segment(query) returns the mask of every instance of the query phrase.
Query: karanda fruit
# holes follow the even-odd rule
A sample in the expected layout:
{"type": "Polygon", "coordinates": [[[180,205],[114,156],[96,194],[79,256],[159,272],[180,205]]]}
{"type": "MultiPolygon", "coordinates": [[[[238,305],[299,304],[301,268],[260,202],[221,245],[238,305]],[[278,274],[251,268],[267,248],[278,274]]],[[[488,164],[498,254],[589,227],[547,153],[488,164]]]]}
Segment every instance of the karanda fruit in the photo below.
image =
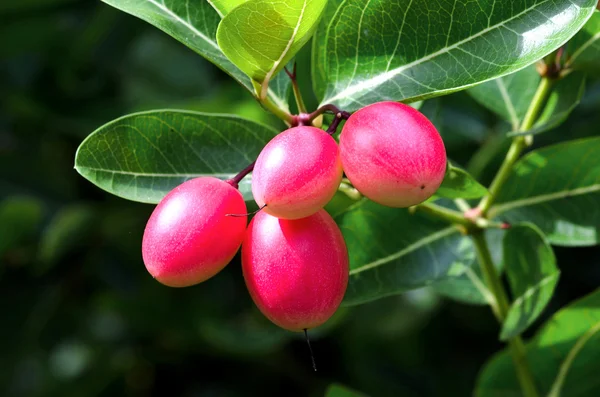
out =
{"type": "Polygon", "coordinates": [[[275,137],[264,148],[257,159],[252,176],[252,190],[254,198],[259,207],[267,206],[261,210],[276,217],[286,219],[297,219],[309,216],[315,213],[331,200],[339,186],[342,178],[342,165],[340,159],[338,146],[335,140],[323,130],[308,126],[301,126],[288,129],[275,137]]]}
{"type": "Polygon", "coordinates": [[[380,102],[365,107],[352,114],[343,127],[340,137],[340,153],[344,171],[355,188],[368,198],[380,204],[392,207],[407,207],[421,203],[433,195],[440,185],[444,177],[447,162],[444,144],[438,132],[431,122],[419,111],[407,105],[395,102],[380,102]]]}
{"type": "Polygon", "coordinates": [[[262,313],[274,323],[287,330],[296,331],[316,327],[324,323],[335,313],[343,298],[348,282],[349,266],[347,249],[341,232],[331,216],[324,210],[320,210],[309,217],[296,220],[285,220],[274,217],[263,211],[259,212],[250,223],[242,248],[242,266],[245,282],[252,298],[262,313]]]}
{"type": "Polygon", "coordinates": [[[183,183],[167,194],[154,210],[146,226],[142,243],[142,256],[147,269],[154,278],[163,284],[173,287],[184,287],[199,283],[213,276],[225,267],[237,252],[244,238],[247,216],[227,216],[233,214],[243,214],[247,212],[244,200],[240,192],[229,183],[212,177],[201,177],[183,183]]]}

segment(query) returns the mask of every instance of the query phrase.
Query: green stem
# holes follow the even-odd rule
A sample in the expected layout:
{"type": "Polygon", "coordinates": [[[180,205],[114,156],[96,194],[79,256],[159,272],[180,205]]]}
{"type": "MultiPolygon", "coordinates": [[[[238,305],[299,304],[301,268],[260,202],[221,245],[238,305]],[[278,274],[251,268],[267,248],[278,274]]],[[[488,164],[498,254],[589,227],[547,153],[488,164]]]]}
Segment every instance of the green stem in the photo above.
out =
{"type": "MultiPolygon", "coordinates": [[[[514,138],[503,163],[497,173],[489,188],[489,193],[482,200],[479,205],[482,215],[485,216],[493,204],[509,176],[512,169],[522,152],[528,145],[530,138],[528,135],[521,135],[514,138]]],[[[532,128],[540,113],[551,91],[553,80],[547,77],[542,77],[541,81],[520,127],[520,131],[527,131],[532,128]]]]}
{"type": "Polygon", "coordinates": [[[523,131],[527,131],[532,128],[550,93],[554,80],[550,78],[546,77],[542,77],[535,94],[533,98],[526,114],[521,125],[520,130],[523,131]]]}
{"type": "Polygon", "coordinates": [[[471,208],[469,204],[465,199],[459,198],[457,199],[455,199],[454,202],[460,211],[464,213],[465,212],[470,210],[471,208]]]}
{"type": "MultiPolygon", "coordinates": [[[[488,245],[482,230],[476,230],[472,235],[479,263],[486,283],[495,299],[495,305],[492,305],[492,310],[500,323],[503,323],[508,313],[509,307],[508,297],[500,278],[493,264],[488,245]]],[[[516,374],[525,397],[539,397],[533,377],[527,361],[525,346],[520,336],[515,336],[508,341],[510,351],[515,367],[516,374]]]]}
{"type": "Polygon", "coordinates": [[[532,374],[527,359],[525,346],[520,336],[517,336],[512,338],[508,341],[509,347],[513,360],[515,366],[515,370],[523,393],[525,397],[538,397],[539,394],[532,374]]]}
{"type": "Polygon", "coordinates": [[[463,214],[457,211],[446,208],[438,205],[426,203],[423,203],[416,206],[416,210],[422,211],[442,220],[449,222],[447,223],[457,224],[469,228],[473,226],[472,222],[465,218],[463,214]]]}
{"type": "Polygon", "coordinates": [[[288,112],[282,109],[277,106],[267,97],[265,99],[260,101],[263,106],[264,107],[276,116],[285,122],[286,124],[291,125],[293,121],[293,116],[288,112]]]}
{"type": "Polygon", "coordinates": [[[476,230],[472,235],[478,259],[486,284],[495,298],[496,303],[497,301],[496,307],[491,307],[498,321],[503,322],[508,312],[509,305],[508,298],[500,279],[494,266],[489,249],[482,230],[476,230]]]}
{"type": "Polygon", "coordinates": [[[252,81],[256,93],[256,97],[263,107],[285,122],[288,126],[292,124],[294,120],[294,118],[289,112],[279,107],[272,102],[267,95],[262,96],[261,93],[262,87],[256,81],[252,81]]]}

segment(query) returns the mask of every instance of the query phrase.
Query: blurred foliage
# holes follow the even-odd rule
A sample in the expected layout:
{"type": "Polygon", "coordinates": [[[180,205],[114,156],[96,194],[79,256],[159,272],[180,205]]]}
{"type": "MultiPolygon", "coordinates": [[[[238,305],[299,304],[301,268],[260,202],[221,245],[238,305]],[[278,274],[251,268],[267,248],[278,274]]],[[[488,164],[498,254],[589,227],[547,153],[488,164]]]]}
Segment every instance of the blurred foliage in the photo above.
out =
{"type": "MultiPolygon", "coordinates": [[[[326,326],[311,332],[319,372],[313,373],[303,335],[282,331],[261,317],[244,288],[238,258],[222,274],[201,285],[185,289],[169,289],[152,280],[145,270],[140,255],[141,235],[153,206],[129,202],[109,195],[81,178],[73,168],[74,151],[85,136],[104,123],[128,112],[161,108],[176,108],[241,115],[283,129],[282,125],[262,109],[241,86],[187,48],[146,24],[98,2],[79,0],[5,0],[0,3],[0,245],[0,305],[3,311],[0,332],[0,393],[4,396],[213,396],[267,395],[314,396],[355,394],[352,390],[375,396],[470,396],[477,373],[488,356],[500,349],[496,323],[487,307],[467,306],[445,300],[427,288],[340,311],[326,326]]],[[[509,144],[504,137],[510,126],[462,92],[424,102],[422,109],[439,128],[453,163],[468,170],[482,183],[489,183],[509,144]]],[[[562,273],[557,292],[537,325],[566,303],[591,291],[600,283],[600,248],[593,247],[576,249],[556,248],[557,260],[562,273]]],[[[600,122],[600,81],[590,80],[581,104],[560,128],[536,137],[533,148],[577,138],[597,135],[600,122]]],[[[316,105],[309,77],[309,46],[297,55],[299,81],[310,109],[316,105]]],[[[345,206],[343,195],[333,205],[345,206]]]]}

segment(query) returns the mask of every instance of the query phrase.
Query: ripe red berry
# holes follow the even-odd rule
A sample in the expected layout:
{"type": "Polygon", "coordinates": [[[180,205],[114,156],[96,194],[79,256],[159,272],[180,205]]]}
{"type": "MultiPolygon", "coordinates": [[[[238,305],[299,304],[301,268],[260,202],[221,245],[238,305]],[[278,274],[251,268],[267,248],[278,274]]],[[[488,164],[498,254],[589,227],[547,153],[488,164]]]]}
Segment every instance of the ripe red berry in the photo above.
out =
{"type": "Polygon", "coordinates": [[[277,325],[287,330],[296,331],[316,327],[324,323],[335,313],[343,298],[348,283],[349,267],[347,249],[341,232],[331,216],[322,209],[309,217],[296,220],[287,220],[279,219],[261,211],[251,220],[242,248],[242,265],[245,281],[253,300],[264,315],[277,325]]]}
{"type": "Polygon", "coordinates": [[[334,195],[341,181],[342,175],[342,167],[340,159],[338,146],[334,139],[321,129],[307,126],[301,126],[288,129],[275,137],[264,148],[257,159],[252,176],[252,190],[255,200],[260,207],[267,204],[263,211],[279,218],[288,219],[299,219],[313,214],[323,207],[334,195]]]}
{"type": "Polygon", "coordinates": [[[202,282],[216,274],[230,261],[237,251],[244,237],[247,220],[247,216],[235,217],[225,215],[230,214],[245,214],[247,210],[244,200],[240,192],[227,182],[211,177],[203,177],[190,180],[178,186],[162,199],[151,215],[145,229],[142,245],[143,260],[149,273],[161,283],[173,287],[184,287],[202,282]]]}
{"type": "Polygon", "coordinates": [[[392,207],[407,207],[421,203],[434,194],[443,180],[447,162],[445,149],[442,139],[433,124],[421,113],[410,106],[395,102],[381,102],[367,106],[352,114],[344,126],[340,138],[340,151],[343,167],[347,177],[360,192],[375,202],[392,207]]]}

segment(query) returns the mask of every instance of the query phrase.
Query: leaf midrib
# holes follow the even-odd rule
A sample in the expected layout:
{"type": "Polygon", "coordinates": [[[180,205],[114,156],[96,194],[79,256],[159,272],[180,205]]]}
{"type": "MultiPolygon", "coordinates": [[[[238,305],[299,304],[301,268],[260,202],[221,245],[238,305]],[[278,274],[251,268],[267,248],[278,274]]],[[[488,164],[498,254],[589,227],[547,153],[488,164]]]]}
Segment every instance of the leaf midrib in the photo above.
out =
{"type": "Polygon", "coordinates": [[[489,212],[490,218],[492,218],[502,213],[512,209],[534,205],[567,197],[573,197],[596,192],[600,192],[600,183],[588,186],[570,190],[564,190],[546,194],[528,197],[523,199],[516,200],[494,206],[489,212]]]}
{"type": "Polygon", "coordinates": [[[540,280],[533,286],[528,288],[516,299],[514,301],[511,306],[511,309],[517,307],[522,306],[525,300],[531,297],[535,293],[540,290],[546,285],[556,279],[560,276],[560,271],[557,270],[553,273],[545,277],[540,280]]]}
{"type": "Polygon", "coordinates": [[[262,89],[265,90],[265,87],[268,91],[268,84],[271,78],[275,72],[277,68],[281,63],[291,48],[297,35],[299,29],[307,6],[307,2],[308,1],[304,0],[296,25],[285,48],[282,52],[279,58],[273,64],[270,70],[266,73],[265,78],[262,85],[262,89]]]}
{"type": "Polygon", "coordinates": [[[453,226],[450,226],[414,242],[403,249],[385,257],[381,258],[357,268],[350,270],[350,275],[354,275],[362,272],[382,265],[402,257],[424,246],[442,238],[447,237],[455,233],[458,233],[458,229],[453,226]]]}
{"type": "Polygon", "coordinates": [[[233,172],[229,173],[153,173],[137,172],[121,170],[113,170],[94,167],[84,166],[76,166],[75,168],[79,171],[87,171],[102,172],[121,175],[125,175],[137,177],[148,177],[150,178],[155,177],[162,178],[185,177],[200,177],[205,176],[222,177],[224,178],[233,176],[237,173],[233,172]]]}
{"type": "MultiPolygon", "coordinates": [[[[499,28],[528,12],[537,8],[550,0],[544,0],[497,24],[482,30],[476,34],[457,42],[450,46],[446,46],[439,50],[407,64],[369,79],[363,80],[353,86],[350,86],[332,97],[326,98],[321,103],[329,103],[345,97],[351,97],[356,93],[372,88],[376,87],[402,73],[406,70],[425,62],[438,56],[446,53],[491,31],[499,28]]],[[[329,31],[330,26],[327,27],[329,31]]]]}
{"type": "Polygon", "coordinates": [[[165,5],[164,6],[164,1],[160,3],[153,0],[146,0],[151,4],[162,10],[164,12],[172,17],[178,22],[185,26],[200,37],[205,41],[222,53],[217,43],[208,37],[193,26],[190,22],[185,20],[175,13],[165,5]]]}
{"type": "Polygon", "coordinates": [[[503,77],[495,80],[501,95],[505,103],[508,112],[510,116],[513,130],[516,131],[519,127],[520,121],[517,115],[516,110],[509,95],[504,82],[503,77]]]}

